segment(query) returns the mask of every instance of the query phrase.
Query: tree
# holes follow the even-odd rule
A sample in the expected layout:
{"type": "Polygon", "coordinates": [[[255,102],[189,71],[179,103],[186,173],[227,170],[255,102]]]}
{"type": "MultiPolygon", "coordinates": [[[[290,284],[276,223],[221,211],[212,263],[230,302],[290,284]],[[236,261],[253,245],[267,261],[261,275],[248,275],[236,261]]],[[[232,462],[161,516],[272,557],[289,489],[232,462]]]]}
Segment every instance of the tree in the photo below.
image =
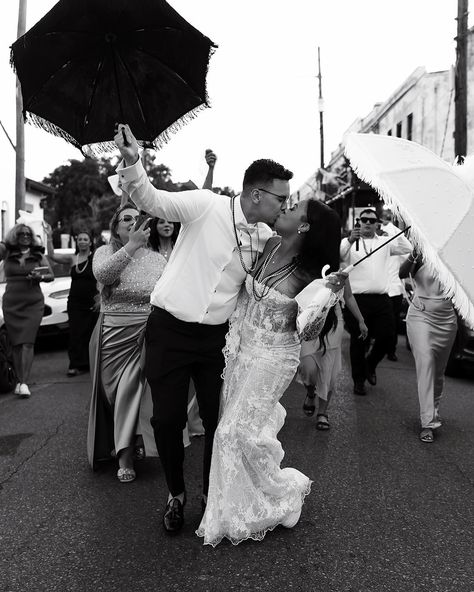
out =
{"type": "Polygon", "coordinates": [[[151,182],[156,188],[171,191],[175,190],[175,185],[171,178],[171,170],[164,164],[155,164],[156,156],[148,150],[144,150],[142,156],[143,165],[151,182]]]}
{"type": "Polygon", "coordinates": [[[110,212],[116,209],[118,201],[108,182],[107,177],[115,173],[116,164],[110,158],[94,159],[87,157],[83,161],[71,159],[68,164],[56,168],[43,182],[56,190],[56,194],[47,198],[45,206],[45,218],[54,226],[60,221],[64,232],[75,233],[82,229],[92,230],[96,222],[102,223],[103,219],[111,216],[110,212]]]}

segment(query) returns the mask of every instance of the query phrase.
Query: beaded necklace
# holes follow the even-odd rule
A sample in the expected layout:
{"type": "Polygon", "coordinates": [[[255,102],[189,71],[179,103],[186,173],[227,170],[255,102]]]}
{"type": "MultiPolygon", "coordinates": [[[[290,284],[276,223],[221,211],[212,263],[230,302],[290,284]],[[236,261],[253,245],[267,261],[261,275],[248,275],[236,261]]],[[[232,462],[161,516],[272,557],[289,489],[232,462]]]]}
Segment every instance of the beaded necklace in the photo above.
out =
{"type": "Polygon", "coordinates": [[[266,276],[265,275],[266,270],[272,259],[280,247],[281,243],[276,244],[265,258],[262,265],[257,272],[252,278],[252,293],[255,300],[260,301],[270,293],[271,288],[275,289],[279,285],[294,273],[298,266],[294,259],[290,262],[278,268],[266,276]],[[261,293],[258,292],[256,282],[263,284],[263,288],[261,293]]]}
{"type": "Polygon", "coordinates": [[[89,255],[85,261],[85,264],[81,270],[79,267],[79,256],[77,253],[76,258],[76,262],[75,269],[77,274],[81,274],[84,272],[88,265],[89,261],[89,255]]]}
{"type": "Polygon", "coordinates": [[[245,229],[245,230],[249,237],[250,245],[250,249],[251,263],[250,267],[247,267],[244,261],[240,242],[237,231],[235,217],[235,200],[237,196],[231,197],[231,206],[233,226],[234,234],[236,242],[238,252],[241,264],[244,270],[247,274],[251,274],[255,269],[257,264],[258,258],[259,232],[258,224],[257,227],[257,243],[255,251],[254,251],[251,233],[245,229]]]}

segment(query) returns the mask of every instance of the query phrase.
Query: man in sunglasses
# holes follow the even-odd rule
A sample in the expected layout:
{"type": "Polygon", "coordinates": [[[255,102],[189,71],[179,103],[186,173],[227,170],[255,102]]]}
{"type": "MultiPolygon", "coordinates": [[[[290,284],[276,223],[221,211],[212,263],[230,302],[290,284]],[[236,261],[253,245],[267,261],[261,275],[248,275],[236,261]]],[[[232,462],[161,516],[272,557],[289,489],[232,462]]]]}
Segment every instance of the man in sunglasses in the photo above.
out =
{"type": "MultiPolygon", "coordinates": [[[[352,291],[369,330],[369,338],[374,337],[374,344],[366,358],[367,341],[360,339],[359,323],[346,307],[344,311],[344,320],[351,336],[350,353],[352,376],[354,383],[354,395],[366,395],[365,380],[374,386],[377,382],[376,367],[393,346],[395,327],[392,304],[389,297],[390,275],[390,258],[394,255],[404,255],[411,252],[412,246],[405,237],[402,235],[355,267],[350,276],[352,291]]],[[[378,247],[387,241],[387,237],[377,235],[376,230],[379,219],[375,210],[368,207],[360,213],[360,228],[354,228],[348,237],[342,240],[340,253],[343,266],[353,264],[374,251],[378,247]]]]}

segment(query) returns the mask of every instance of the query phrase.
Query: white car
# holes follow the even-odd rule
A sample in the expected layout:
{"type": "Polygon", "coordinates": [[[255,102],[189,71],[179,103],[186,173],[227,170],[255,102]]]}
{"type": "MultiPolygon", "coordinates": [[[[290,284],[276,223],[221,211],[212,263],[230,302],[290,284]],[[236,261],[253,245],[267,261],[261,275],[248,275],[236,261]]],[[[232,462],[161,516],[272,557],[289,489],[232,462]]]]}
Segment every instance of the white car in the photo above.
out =
{"type": "MultiPolygon", "coordinates": [[[[43,317],[38,334],[38,336],[55,335],[63,333],[68,330],[67,301],[71,283],[71,278],[69,274],[69,269],[64,269],[65,266],[59,266],[54,263],[53,268],[55,275],[55,279],[51,282],[42,282],[40,283],[44,296],[45,304],[43,317]]],[[[6,282],[0,282],[0,303],[5,292],[6,286],[6,282]]],[[[4,325],[3,313],[0,307],[0,328],[4,325]]]]}

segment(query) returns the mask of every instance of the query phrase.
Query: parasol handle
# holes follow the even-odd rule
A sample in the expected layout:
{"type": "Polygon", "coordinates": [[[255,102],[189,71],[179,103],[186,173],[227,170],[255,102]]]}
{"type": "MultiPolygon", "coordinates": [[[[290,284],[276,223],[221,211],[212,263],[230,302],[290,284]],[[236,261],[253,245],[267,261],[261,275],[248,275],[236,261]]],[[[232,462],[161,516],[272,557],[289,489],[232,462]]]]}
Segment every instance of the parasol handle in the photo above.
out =
{"type": "MultiPolygon", "coordinates": [[[[384,247],[389,243],[397,238],[409,230],[411,227],[410,225],[403,230],[396,234],[381,245],[353,264],[350,265],[340,271],[342,273],[349,274],[355,267],[379,250],[384,247]]],[[[330,267],[329,265],[325,265],[322,269],[322,277],[325,278],[328,274],[330,267]]]]}

